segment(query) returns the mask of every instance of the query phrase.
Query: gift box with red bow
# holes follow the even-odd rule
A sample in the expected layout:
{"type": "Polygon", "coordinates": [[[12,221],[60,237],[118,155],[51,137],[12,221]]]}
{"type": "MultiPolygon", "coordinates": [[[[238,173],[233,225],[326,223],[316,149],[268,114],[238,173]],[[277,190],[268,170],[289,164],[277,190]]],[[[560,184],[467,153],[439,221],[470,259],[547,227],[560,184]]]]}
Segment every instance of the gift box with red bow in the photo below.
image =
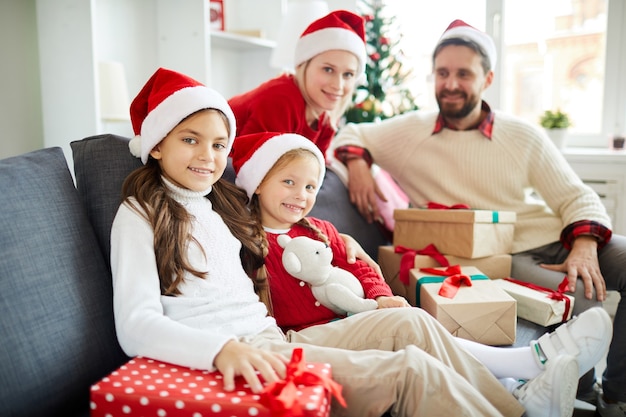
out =
{"type": "Polygon", "coordinates": [[[510,278],[496,280],[496,284],[517,300],[517,315],[521,318],[543,326],[549,326],[570,320],[575,300],[573,296],[566,294],[568,281],[566,276],[562,282],[556,290],[517,280],[510,278]]]}
{"type": "Polygon", "coordinates": [[[515,342],[517,321],[516,312],[516,300],[495,284],[495,280],[491,280],[475,267],[454,266],[448,267],[411,269],[410,278],[415,284],[416,305],[427,311],[455,336],[493,346],[510,345],[515,342]]]}
{"type": "Polygon", "coordinates": [[[224,392],[221,373],[191,369],[141,357],[134,358],[91,387],[91,417],[146,416],[191,417],[200,416],[230,417],[235,416],[323,417],[330,415],[331,396],[335,396],[341,405],[345,405],[341,392],[341,386],[332,380],[330,364],[304,363],[302,348],[296,348],[294,352],[284,380],[267,385],[261,394],[253,394],[241,376],[236,379],[236,389],[231,392],[224,392]]]}
{"type": "Polygon", "coordinates": [[[505,211],[473,210],[464,208],[431,206],[437,208],[422,208],[400,209],[394,211],[395,227],[393,237],[393,246],[402,246],[414,248],[421,248],[433,243],[443,254],[467,258],[479,258],[499,254],[509,254],[512,249],[514,226],[516,219],[516,213],[505,211]]]}
{"type": "Polygon", "coordinates": [[[456,265],[476,267],[491,279],[505,278],[511,276],[511,268],[512,256],[508,254],[502,254],[473,259],[441,254],[433,244],[420,249],[412,249],[401,246],[389,246],[379,246],[378,257],[378,262],[387,283],[395,294],[402,296],[408,300],[411,305],[415,305],[415,282],[411,283],[409,273],[410,269],[456,265]]]}

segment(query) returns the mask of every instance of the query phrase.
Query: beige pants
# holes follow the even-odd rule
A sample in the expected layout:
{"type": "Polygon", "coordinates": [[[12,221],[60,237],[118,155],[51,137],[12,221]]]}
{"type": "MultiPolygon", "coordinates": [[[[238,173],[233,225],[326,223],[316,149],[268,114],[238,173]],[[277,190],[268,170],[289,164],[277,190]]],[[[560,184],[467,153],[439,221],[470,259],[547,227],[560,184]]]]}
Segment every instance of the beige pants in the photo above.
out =
{"type": "Polygon", "coordinates": [[[288,344],[277,330],[269,330],[247,341],[255,346],[282,353],[288,358],[296,344],[304,348],[305,360],[312,362],[326,362],[331,364],[334,379],[343,386],[343,394],[349,407],[345,408],[333,402],[332,416],[379,417],[389,410],[392,415],[401,417],[474,416],[521,416],[525,411],[518,402],[482,364],[458,345],[450,333],[427,313],[417,308],[389,308],[354,315],[345,319],[286,334],[288,344]]]}

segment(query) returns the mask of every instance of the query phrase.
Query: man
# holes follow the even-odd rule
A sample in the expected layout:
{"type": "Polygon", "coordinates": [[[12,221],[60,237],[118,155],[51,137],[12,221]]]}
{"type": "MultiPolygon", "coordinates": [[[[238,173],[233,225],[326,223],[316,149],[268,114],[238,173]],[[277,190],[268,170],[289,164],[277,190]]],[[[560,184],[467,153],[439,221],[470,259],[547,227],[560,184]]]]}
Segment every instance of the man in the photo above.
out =
{"type": "MultiPolygon", "coordinates": [[[[436,113],[412,112],[375,124],[350,124],[340,131],[333,144],[336,157],[348,167],[350,198],[369,222],[379,218],[376,200],[385,196],[376,186],[369,172],[369,165],[374,162],[389,172],[409,197],[413,206],[423,206],[430,201],[448,205],[463,203],[475,208],[517,212],[517,219],[513,247],[512,277],[555,289],[567,273],[570,290],[576,298],[574,315],[604,301],[607,289],[626,293],[626,236],[612,236],[610,219],[597,195],[578,178],[560,152],[538,128],[507,114],[491,110],[481,95],[492,83],[497,55],[494,42],[488,35],[457,19],[444,32],[433,53],[435,92],[440,111],[436,113]],[[534,190],[542,199],[531,198],[534,190]]],[[[626,302],[622,296],[615,318],[613,336],[603,380],[604,394],[597,395],[593,372],[584,376],[579,383],[579,398],[596,404],[602,417],[626,416],[626,302]]]]}

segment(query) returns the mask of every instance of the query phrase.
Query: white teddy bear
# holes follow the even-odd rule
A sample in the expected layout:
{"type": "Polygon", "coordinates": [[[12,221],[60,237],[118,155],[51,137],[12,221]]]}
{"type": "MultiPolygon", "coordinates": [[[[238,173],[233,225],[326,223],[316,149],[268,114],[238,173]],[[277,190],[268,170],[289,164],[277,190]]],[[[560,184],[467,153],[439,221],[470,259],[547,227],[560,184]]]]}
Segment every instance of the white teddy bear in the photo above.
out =
{"type": "Polygon", "coordinates": [[[375,300],[364,298],[364,290],[359,280],[351,273],[331,264],[333,256],[332,249],[323,242],[303,236],[292,238],[284,233],[277,238],[280,246],[284,248],[282,262],[287,272],[296,278],[308,283],[314,296],[320,303],[338,314],[352,314],[375,309],[379,306],[375,300]]]}

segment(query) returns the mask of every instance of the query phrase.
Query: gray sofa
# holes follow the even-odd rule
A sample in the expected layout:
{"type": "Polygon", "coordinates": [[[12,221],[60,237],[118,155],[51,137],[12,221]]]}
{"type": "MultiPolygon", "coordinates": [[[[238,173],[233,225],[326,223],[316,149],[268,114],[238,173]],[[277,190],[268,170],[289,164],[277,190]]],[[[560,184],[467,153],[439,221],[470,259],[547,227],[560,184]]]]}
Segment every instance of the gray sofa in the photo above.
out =
{"type": "MultiPolygon", "coordinates": [[[[99,135],[72,142],[76,187],[60,148],[47,148],[0,161],[0,284],[0,416],[89,416],[89,386],[128,360],[117,343],[113,321],[111,279],[108,260],[110,227],[119,202],[121,184],[128,173],[141,163],[128,152],[128,138],[111,135],[99,135]]],[[[373,258],[379,245],[388,243],[386,235],[375,225],[366,224],[350,203],[345,188],[335,174],[328,172],[312,215],[332,221],[340,230],[355,237],[373,258]]],[[[234,172],[229,168],[226,177],[232,180],[234,172]]]]}

